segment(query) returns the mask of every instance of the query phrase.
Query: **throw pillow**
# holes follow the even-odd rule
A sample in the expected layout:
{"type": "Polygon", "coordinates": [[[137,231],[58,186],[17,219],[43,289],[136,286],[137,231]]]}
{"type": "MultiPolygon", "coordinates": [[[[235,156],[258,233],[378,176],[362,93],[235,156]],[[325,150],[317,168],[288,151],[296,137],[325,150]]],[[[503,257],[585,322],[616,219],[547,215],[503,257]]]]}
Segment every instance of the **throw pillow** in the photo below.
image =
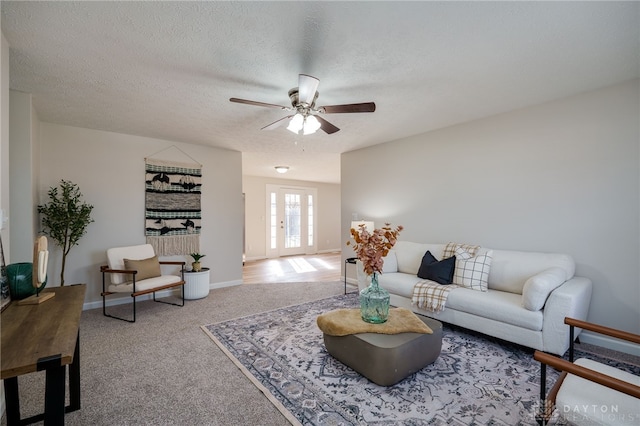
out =
{"type": "Polygon", "coordinates": [[[452,257],[439,261],[432,255],[430,251],[427,251],[423,257],[417,276],[420,278],[434,281],[440,284],[451,284],[455,267],[456,258],[452,257]]]}
{"type": "Polygon", "coordinates": [[[445,247],[443,253],[443,259],[449,257],[454,256],[457,248],[461,248],[466,251],[470,253],[472,257],[476,255],[477,252],[480,247],[479,245],[474,245],[457,243],[449,242],[445,247]]]}
{"type": "Polygon", "coordinates": [[[135,277],[137,282],[145,279],[150,278],[161,276],[161,271],[159,261],[157,256],[155,256],[150,258],[138,260],[130,259],[124,259],[125,270],[136,270],[137,272],[135,277]]]}
{"type": "Polygon", "coordinates": [[[482,291],[488,291],[488,278],[492,260],[493,250],[489,250],[486,254],[481,255],[465,260],[460,259],[456,262],[453,283],[472,289],[482,291]]]}
{"type": "Polygon", "coordinates": [[[549,295],[553,290],[561,285],[565,281],[566,275],[565,271],[559,267],[553,267],[529,278],[525,283],[523,287],[522,300],[523,307],[531,311],[538,311],[542,309],[549,295]]]}
{"type": "Polygon", "coordinates": [[[457,260],[465,260],[469,259],[473,257],[473,255],[461,247],[457,247],[455,250],[455,256],[457,260]]]}
{"type": "Polygon", "coordinates": [[[383,259],[383,264],[382,273],[393,273],[398,272],[397,258],[394,250],[390,250],[387,255],[383,259]]]}

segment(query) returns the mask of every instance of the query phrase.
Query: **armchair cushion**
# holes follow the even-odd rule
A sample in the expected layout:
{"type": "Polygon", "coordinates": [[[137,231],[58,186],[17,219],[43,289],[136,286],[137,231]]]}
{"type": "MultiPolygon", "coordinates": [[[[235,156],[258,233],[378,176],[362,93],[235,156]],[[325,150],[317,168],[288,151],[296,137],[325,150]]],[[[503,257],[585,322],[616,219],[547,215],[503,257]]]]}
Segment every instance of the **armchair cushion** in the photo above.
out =
{"type": "MultiPolygon", "coordinates": [[[[580,424],[619,424],[626,423],[624,420],[640,419],[640,405],[638,399],[626,394],[572,374],[568,374],[562,383],[556,397],[556,405],[562,417],[573,423],[580,424]]],[[[613,367],[588,359],[582,358],[575,361],[575,364],[606,375],[640,386],[640,377],[613,367]]]]}
{"type": "MultiPolygon", "coordinates": [[[[110,269],[119,270],[125,269],[124,258],[137,260],[146,259],[156,256],[153,247],[149,244],[144,244],[142,245],[112,248],[107,250],[107,256],[108,264],[110,269]]],[[[131,275],[126,274],[112,273],[110,277],[112,284],[116,285],[124,283],[131,280],[131,275]]]]}
{"type": "MultiPolygon", "coordinates": [[[[163,275],[158,277],[148,278],[140,281],[136,280],[136,292],[143,292],[179,282],[182,280],[180,276],[172,275],[163,275]]],[[[132,280],[121,284],[113,284],[108,287],[108,292],[119,293],[133,293],[133,287],[132,280]]]]}
{"type": "Polygon", "coordinates": [[[141,260],[127,259],[125,257],[124,261],[125,269],[130,270],[137,270],[136,281],[140,281],[148,278],[152,278],[162,276],[159,261],[157,256],[153,256],[153,257],[141,260]]]}

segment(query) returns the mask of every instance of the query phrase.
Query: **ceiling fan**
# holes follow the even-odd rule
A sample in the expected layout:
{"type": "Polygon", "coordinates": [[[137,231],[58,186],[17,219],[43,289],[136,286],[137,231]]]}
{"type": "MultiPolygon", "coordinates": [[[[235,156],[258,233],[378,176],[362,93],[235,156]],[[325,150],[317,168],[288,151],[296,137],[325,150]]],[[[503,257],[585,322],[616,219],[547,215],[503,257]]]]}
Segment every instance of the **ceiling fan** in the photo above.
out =
{"type": "Polygon", "coordinates": [[[230,98],[231,102],[246,104],[265,107],[278,108],[293,113],[274,122],[262,128],[261,130],[269,130],[274,129],[288,121],[287,129],[295,133],[312,134],[320,128],[329,135],[341,130],[323,118],[319,114],[350,113],[374,112],[376,107],[374,102],[325,106],[316,107],[315,103],[319,94],[317,90],[319,83],[319,79],[305,74],[299,74],[299,80],[298,87],[292,88],[288,93],[292,106],[290,107],[236,98],[230,98]]]}

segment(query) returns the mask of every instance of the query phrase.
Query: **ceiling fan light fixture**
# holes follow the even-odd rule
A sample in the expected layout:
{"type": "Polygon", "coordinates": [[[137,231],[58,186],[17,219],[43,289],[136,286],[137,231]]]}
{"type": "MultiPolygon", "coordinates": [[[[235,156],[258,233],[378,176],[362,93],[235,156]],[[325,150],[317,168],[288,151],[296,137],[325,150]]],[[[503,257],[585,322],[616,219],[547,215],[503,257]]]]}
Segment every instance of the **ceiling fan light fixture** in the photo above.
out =
{"type": "Polygon", "coordinates": [[[289,169],[289,166],[275,166],[275,170],[279,173],[282,174],[286,173],[289,169]]]}
{"type": "Polygon", "coordinates": [[[231,102],[271,108],[275,108],[289,112],[290,114],[262,128],[262,130],[272,130],[288,121],[287,130],[299,135],[302,130],[304,135],[314,134],[319,128],[328,135],[341,130],[323,118],[318,118],[317,114],[356,113],[370,113],[376,110],[375,102],[370,102],[334,105],[316,106],[316,101],[319,95],[318,89],[319,79],[305,74],[298,74],[298,87],[290,89],[288,93],[291,103],[291,107],[237,98],[229,98],[231,102]]]}
{"type": "Polygon", "coordinates": [[[288,124],[287,130],[297,134],[303,129],[304,123],[304,118],[302,114],[298,113],[290,120],[289,126],[288,124]]]}
{"type": "Polygon", "coordinates": [[[311,115],[310,115],[308,116],[307,116],[304,123],[303,132],[304,135],[312,134],[316,132],[320,127],[320,123],[315,116],[311,115]]]}

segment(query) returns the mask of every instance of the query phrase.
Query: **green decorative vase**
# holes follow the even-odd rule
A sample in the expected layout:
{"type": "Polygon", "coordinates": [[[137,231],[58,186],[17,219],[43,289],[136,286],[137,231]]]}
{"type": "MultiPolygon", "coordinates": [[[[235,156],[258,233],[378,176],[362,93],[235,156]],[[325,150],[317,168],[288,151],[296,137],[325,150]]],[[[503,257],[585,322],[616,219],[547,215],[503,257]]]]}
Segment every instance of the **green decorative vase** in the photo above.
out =
{"type": "Polygon", "coordinates": [[[377,324],[383,323],[387,321],[389,313],[390,295],[385,289],[379,286],[378,281],[378,275],[375,271],[371,277],[371,284],[360,292],[360,297],[361,317],[365,322],[377,324]]]}
{"type": "MultiPolygon", "coordinates": [[[[33,264],[28,262],[22,262],[11,264],[6,266],[6,270],[10,293],[12,300],[20,300],[30,296],[36,294],[36,288],[34,288],[32,282],[33,264]]],[[[46,285],[46,279],[45,281],[37,291],[43,290],[46,285]]]]}

